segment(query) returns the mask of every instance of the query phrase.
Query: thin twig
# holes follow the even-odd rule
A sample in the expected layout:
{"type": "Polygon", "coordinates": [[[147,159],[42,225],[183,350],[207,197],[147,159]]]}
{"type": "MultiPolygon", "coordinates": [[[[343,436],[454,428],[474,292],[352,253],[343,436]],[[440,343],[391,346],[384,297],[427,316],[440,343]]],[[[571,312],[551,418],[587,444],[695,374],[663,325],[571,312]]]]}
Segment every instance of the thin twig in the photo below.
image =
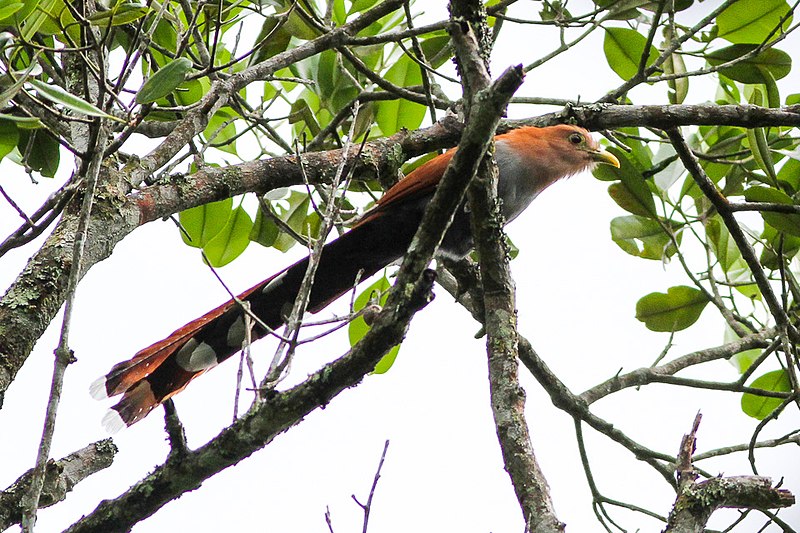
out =
{"type": "MultiPolygon", "coordinates": [[[[384,444],[383,450],[381,456],[370,490],[366,503],[362,504],[353,493],[351,497],[362,509],[364,516],[363,518],[362,533],[367,533],[368,529],[368,523],[374,495],[379,481],[382,468],[384,464],[390,441],[387,439],[384,444]]],[[[329,512],[326,512],[326,519],[328,522],[330,529],[329,512]]]]}
{"type": "MultiPolygon", "coordinates": [[[[44,427],[29,492],[25,499],[22,524],[23,532],[33,532],[39,501],[44,480],[46,466],[49,456],[63,384],[65,369],[74,359],[69,343],[69,337],[72,315],[75,304],[75,292],[80,277],[82,262],[91,216],[91,212],[102,163],[102,152],[98,152],[89,164],[86,173],[86,185],[77,229],[73,246],[72,263],[69,274],[64,313],[58,346],[55,351],[55,359],[50,394],[45,415],[44,427]]],[[[102,146],[106,138],[106,128],[101,124],[99,132],[93,140],[95,146],[102,146]]]]}

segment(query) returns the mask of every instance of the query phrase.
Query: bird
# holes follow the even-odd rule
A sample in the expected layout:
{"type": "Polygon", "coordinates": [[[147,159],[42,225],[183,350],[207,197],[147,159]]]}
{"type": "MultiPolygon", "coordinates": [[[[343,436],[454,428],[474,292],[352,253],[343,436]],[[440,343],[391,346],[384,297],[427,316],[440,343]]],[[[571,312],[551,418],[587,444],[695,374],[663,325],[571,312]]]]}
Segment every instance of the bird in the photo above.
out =
{"type": "MultiPolygon", "coordinates": [[[[98,400],[122,394],[121,400],[105,414],[103,425],[113,433],[142,419],[156,407],[182,390],[193,380],[239,351],[246,336],[244,315],[240,305],[230,300],[178,329],[164,339],[141,350],[130,359],[114,365],[110,371],[91,385],[90,394],[98,400]]],[[[424,163],[394,185],[345,233],[325,245],[320,257],[307,308],[312,313],[318,312],[352,288],[360,280],[366,279],[404,255],[420,223],[425,209],[456,150],[452,149],[424,163]]],[[[498,195],[501,200],[501,211],[507,223],[512,221],[545,189],[556,181],[602,164],[620,167],[619,160],[611,153],[601,148],[587,130],[574,125],[561,124],[545,127],[526,126],[495,136],[495,158],[498,169],[498,195]]],[[[273,330],[282,326],[297,294],[309,262],[306,257],[238,295],[239,300],[248,302],[251,310],[265,326],[273,330]]],[[[467,205],[462,205],[456,213],[438,251],[441,256],[459,258],[466,256],[473,246],[467,205]]],[[[268,332],[260,323],[251,330],[251,341],[265,336],[268,332]]]]}

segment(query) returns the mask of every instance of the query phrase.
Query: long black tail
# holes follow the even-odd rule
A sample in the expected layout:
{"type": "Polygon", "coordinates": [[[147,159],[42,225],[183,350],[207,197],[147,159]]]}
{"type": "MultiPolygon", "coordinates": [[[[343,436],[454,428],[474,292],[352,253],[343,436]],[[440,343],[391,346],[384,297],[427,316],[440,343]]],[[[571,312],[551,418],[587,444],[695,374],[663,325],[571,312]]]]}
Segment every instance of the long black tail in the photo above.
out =
{"type": "MultiPolygon", "coordinates": [[[[107,375],[97,380],[91,387],[92,396],[100,399],[121,394],[122,398],[104,418],[104,425],[112,432],[135,423],[164,401],[182,390],[192,380],[240,350],[245,336],[245,323],[242,309],[235,301],[229,301],[177,330],[166,338],[138,352],[132,359],[115,365],[107,375]]],[[[419,223],[418,209],[399,209],[390,214],[381,213],[366,220],[324,247],[310,296],[308,310],[317,312],[353,287],[359,275],[364,279],[401,257],[407,248],[419,223]]],[[[309,262],[307,257],[238,296],[249,303],[251,309],[271,330],[281,326],[297,295],[309,262]]],[[[267,330],[256,325],[250,335],[254,339],[267,335],[267,330]]]]}

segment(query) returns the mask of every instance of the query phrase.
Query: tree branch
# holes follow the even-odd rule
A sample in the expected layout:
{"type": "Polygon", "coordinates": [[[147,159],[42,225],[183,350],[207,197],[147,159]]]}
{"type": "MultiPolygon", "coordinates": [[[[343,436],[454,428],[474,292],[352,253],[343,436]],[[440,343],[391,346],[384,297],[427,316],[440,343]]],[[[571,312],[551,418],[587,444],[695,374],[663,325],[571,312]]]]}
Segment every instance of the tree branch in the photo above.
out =
{"type": "MultiPolygon", "coordinates": [[[[564,532],[564,525],[556,516],[546,479],[535,457],[528,427],[525,418],[525,393],[519,384],[518,369],[518,334],[516,326],[515,287],[508,267],[508,253],[502,228],[504,224],[497,192],[498,171],[492,157],[486,157],[483,161],[479,172],[467,191],[469,202],[475,246],[480,258],[479,264],[482,283],[483,321],[487,336],[487,349],[491,403],[496,430],[505,465],[522,512],[527,531],[548,532],[564,532]]],[[[491,97],[490,80],[479,43],[471,28],[485,28],[485,22],[480,15],[480,4],[451,2],[451,12],[455,22],[450,27],[464,89],[464,99],[470,103],[467,112],[470,123],[478,119],[481,102],[491,97]]],[[[517,75],[522,78],[521,64],[517,69],[517,75]]]]}
{"type": "MultiPolygon", "coordinates": [[[[76,484],[93,474],[110,466],[118,450],[111,439],[105,439],[89,445],[57,461],[48,461],[39,503],[39,508],[49,507],[65,499],[68,492],[72,490],[76,484]]],[[[29,490],[32,473],[32,469],[23,475],[8,488],[0,492],[0,532],[20,522],[22,518],[22,500],[29,490]]]]}
{"type": "Polygon", "coordinates": [[[692,465],[692,459],[695,449],[696,435],[701,415],[697,414],[691,432],[683,437],[677,463],[678,481],[678,495],[669,516],[665,533],[701,533],[705,531],[705,525],[714,511],[720,507],[764,510],[792,506],[795,502],[795,498],[789,490],[773,488],[770,478],[754,476],[717,477],[697,482],[698,475],[692,465]]]}
{"type": "Polygon", "coordinates": [[[670,376],[688,367],[707,362],[722,359],[727,359],[738,353],[755,348],[764,348],[769,345],[768,340],[774,337],[776,333],[775,328],[768,328],[760,332],[752,334],[732,342],[719,346],[696,351],[682,356],[662,365],[654,367],[644,367],[621,375],[617,375],[602,383],[593,387],[579,395],[581,399],[591,404],[613,393],[626,388],[639,386],[658,381],[663,376],[670,376]]]}

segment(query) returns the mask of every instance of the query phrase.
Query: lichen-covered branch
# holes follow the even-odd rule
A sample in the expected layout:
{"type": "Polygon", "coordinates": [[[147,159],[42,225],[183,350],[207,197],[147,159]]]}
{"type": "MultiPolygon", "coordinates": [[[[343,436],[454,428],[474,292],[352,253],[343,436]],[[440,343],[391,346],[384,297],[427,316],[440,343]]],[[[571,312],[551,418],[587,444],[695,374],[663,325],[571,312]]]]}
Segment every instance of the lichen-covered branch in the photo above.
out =
{"type": "MultiPolygon", "coordinates": [[[[508,473],[524,518],[527,531],[544,532],[563,532],[564,524],[556,517],[548,483],[535,457],[525,414],[525,392],[520,386],[518,372],[518,333],[516,327],[516,311],[515,290],[508,263],[508,253],[502,228],[504,223],[497,194],[498,171],[493,159],[485,158],[478,174],[469,187],[468,193],[475,247],[480,258],[479,264],[482,282],[483,322],[487,337],[488,374],[492,410],[505,468],[508,473]]],[[[471,102],[467,111],[470,122],[476,119],[481,101],[487,97],[490,80],[481,51],[485,51],[470,28],[476,27],[478,33],[485,24],[480,15],[482,6],[478,3],[452,2],[451,11],[455,23],[451,27],[451,34],[463,82],[465,98],[471,102]]]]}
{"type": "Polygon", "coordinates": [[[701,414],[697,414],[691,432],[683,437],[676,465],[678,476],[678,495],[668,518],[665,533],[702,533],[711,515],[719,508],[730,508],[766,510],[787,507],[795,504],[795,498],[790,491],[773,487],[770,478],[758,476],[717,477],[697,482],[699,475],[692,466],[692,458],[695,450],[696,436],[701,414]]]}
{"type": "MultiPolygon", "coordinates": [[[[65,499],[68,492],[72,490],[76,484],[93,474],[110,466],[118,450],[110,439],[106,439],[91,444],[59,460],[48,462],[46,469],[44,481],[39,502],[39,508],[48,507],[65,499]]],[[[29,489],[32,471],[28,471],[8,488],[0,492],[0,532],[20,522],[22,517],[22,499],[29,489]]]]}

